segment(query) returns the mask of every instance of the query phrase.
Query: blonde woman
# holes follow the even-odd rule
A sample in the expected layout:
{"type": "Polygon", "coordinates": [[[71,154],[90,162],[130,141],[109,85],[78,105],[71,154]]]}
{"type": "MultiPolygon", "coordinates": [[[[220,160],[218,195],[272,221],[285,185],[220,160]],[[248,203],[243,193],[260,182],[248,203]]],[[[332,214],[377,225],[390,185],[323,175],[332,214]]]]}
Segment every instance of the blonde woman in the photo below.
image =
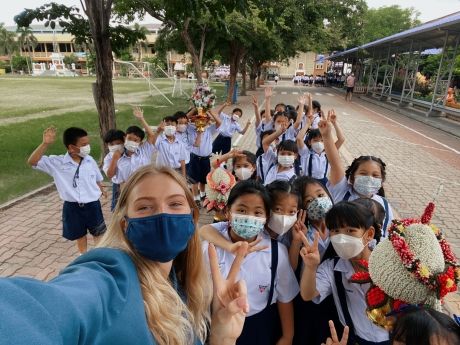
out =
{"type": "Polygon", "coordinates": [[[220,275],[214,247],[210,247],[210,258],[214,292],[204,267],[199,236],[195,230],[198,214],[192,195],[180,175],[170,169],[155,169],[149,165],[140,169],[129,178],[121,193],[109,228],[96,249],[80,257],[63,270],[58,277],[47,283],[30,279],[16,278],[0,279],[0,344],[140,344],[178,345],[203,343],[210,327],[210,345],[221,345],[234,344],[242,329],[245,316],[249,309],[244,281],[235,282],[246,248],[241,249],[226,280],[220,275]],[[209,315],[211,298],[214,294],[211,320],[209,315]]]}

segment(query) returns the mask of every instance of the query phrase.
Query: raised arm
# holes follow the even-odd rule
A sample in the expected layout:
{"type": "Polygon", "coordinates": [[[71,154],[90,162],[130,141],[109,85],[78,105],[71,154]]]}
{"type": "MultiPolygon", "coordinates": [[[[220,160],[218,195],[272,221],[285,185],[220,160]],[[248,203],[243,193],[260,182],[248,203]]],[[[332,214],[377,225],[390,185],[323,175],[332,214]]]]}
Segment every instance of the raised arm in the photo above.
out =
{"type": "Polygon", "coordinates": [[[265,90],[265,110],[264,117],[266,121],[266,123],[270,122],[272,120],[271,111],[271,105],[270,103],[273,92],[271,87],[266,87],[265,90]]]}
{"type": "Polygon", "coordinates": [[[200,235],[201,239],[213,244],[223,249],[228,252],[232,252],[233,248],[233,243],[227,239],[216,230],[213,226],[209,225],[204,225],[198,230],[200,235]]]}
{"type": "Polygon", "coordinates": [[[27,163],[31,166],[36,166],[46,151],[49,145],[53,144],[55,142],[56,138],[56,133],[57,131],[55,127],[51,126],[44,130],[43,135],[42,143],[38,146],[30,156],[27,161],[27,163]]]}
{"type": "Polygon", "coordinates": [[[212,164],[212,168],[215,169],[219,167],[221,163],[225,162],[231,158],[239,157],[243,157],[246,155],[242,154],[242,150],[236,150],[234,149],[218,157],[215,160],[212,164]]]}
{"type": "Polygon", "coordinates": [[[345,141],[345,137],[341,128],[338,123],[336,114],[335,113],[334,109],[332,109],[331,119],[330,119],[332,124],[334,128],[336,133],[337,139],[335,142],[335,145],[337,149],[338,151],[342,145],[345,141]]]}
{"type": "Polygon", "coordinates": [[[116,175],[117,171],[117,164],[123,153],[118,150],[114,152],[108,168],[106,174],[109,179],[113,178],[116,175]]]}
{"type": "Polygon", "coordinates": [[[241,135],[244,135],[247,131],[251,124],[251,122],[252,121],[248,120],[244,128],[241,132],[241,135]]]}
{"type": "Polygon", "coordinates": [[[337,149],[332,135],[332,124],[330,120],[332,114],[329,110],[327,119],[323,119],[319,122],[318,127],[322,136],[324,144],[326,154],[331,167],[329,182],[334,185],[341,181],[345,174],[345,172],[337,149]]]}
{"type": "Polygon", "coordinates": [[[318,248],[318,239],[319,235],[316,231],[314,241],[312,245],[309,244],[307,239],[305,235],[301,234],[304,247],[301,249],[300,253],[304,263],[304,268],[301,276],[300,287],[300,291],[302,299],[308,302],[320,294],[316,288],[316,273],[318,266],[320,262],[320,254],[318,248]]]}
{"type": "Polygon", "coordinates": [[[255,125],[256,129],[260,124],[261,120],[261,118],[259,110],[258,100],[256,96],[254,94],[252,97],[252,104],[254,108],[255,119],[255,125]]]}
{"type": "Polygon", "coordinates": [[[265,136],[262,142],[262,146],[265,153],[267,151],[271,143],[277,138],[285,132],[287,128],[285,124],[283,124],[279,129],[275,130],[272,134],[265,136]]]}
{"type": "Polygon", "coordinates": [[[219,128],[222,122],[219,115],[217,115],[211,110],[210,109],[207,113],[216,123],[216,129],[219,128]]]}
{"type": "Polygon", "coordinates": [[[147,135],[147,141],[152,144],[154,144],[156,139],[155,133],[154,132],[148,124],[145,119],[143,114],[143,110],[139,107],[133,107],[133,113],[134,117],[138,119],[141,123],[147,135]]]}
{"type": "Polygon", "coordinates": [[[307,98],[305,94],[298,96],[298,108],[296,120],[293,125],[293,126],[295,129],[299,128],[300,125],[302,121],[304,108],[307,98]]]}
{"type": "Polygon", "coordinates": [[[226,101],[226,102],[223,103],[217,110],[217,116],[221,116],[220,115],[223,111],[224,109],[230,105],[230,103],[226,101]]]}

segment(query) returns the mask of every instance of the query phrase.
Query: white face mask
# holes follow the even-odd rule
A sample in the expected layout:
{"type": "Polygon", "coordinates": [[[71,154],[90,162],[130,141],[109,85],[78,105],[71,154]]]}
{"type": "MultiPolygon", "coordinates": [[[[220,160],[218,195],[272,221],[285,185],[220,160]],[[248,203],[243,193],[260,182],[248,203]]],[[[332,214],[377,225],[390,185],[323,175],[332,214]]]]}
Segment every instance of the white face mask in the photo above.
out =
{"type": "Polygon", "coordinates": [[[277,161],[278,159],[278,164],[284,167],[288,167],[293,166],[295,160],[295,156],[289,155],[279,155],[277,161]]]}
{"type": "Polygon", "coordinates": [[[182,133],[186,131],[187,128],[187,124],[178,124],[177,127],[177,131],[182,133]]]}
{"type": "Polygon", "coordinates": [[[125,141],[124,147],[129,151],[134,152],[138,149],[139,145],[139,143],[133,141],[127,140],[125,141]]]}
{"type": "Polygon", "coordinates": [[[268,225],[271,230],[275,232],[279,235],[282,235],[291,229],[297,220],[297,215],[284,215],[271,212],[271,214],[270,219],[268,225]]]}
{"type": "Polygon", "coordinates": [[[176,132],[176,126],[171,125],[169,126],[165,126],[164,128],[164,132],[166,136],[173,136],[176,132]]]}
{"type": "Polygon", "coordinates": [[[79,148],[80,150],[78,154],[79,156],[83,158],[90,154],[91,149],[89,144],[84,146],[83,146],[79,148]]]}
{"type": "Polygon", "coordinates": [[[255,170],[243,167],[241,168],[235,169],[235,173],[236,177],[240,180],[246,180],[250,178],[253,174],[254,171],[255,170]]]}
{"type": "Polygon", "coordinates": [[[334,249],[339,256],[344,259],[350,259],[355,257],[360,254],[363,250],[365,246],[363,242],[363,238],[356,237],[348,235],[342,234],[338,234],[330,237],[330,240],[332,244],[334,249]]]}
{"type": "Polygon", "coordinates": [[[311,144],[311,147],[313,151],[319,154],[323,152],[324,150],[324,143],[322,142],[315,142],[311,144]]]}
{"type": "Polygon", "coordinates": [[[118,151],[122,152],[124,147],[124,145],[123,144],[119,144],[117,145],[110,145],[108,146],[109,152],[113,153],[117,151],[118,151]]]}
{"type": "Polygon", "coordinates": [[[239,115],[235,114],[233,114],[232,117],[233,121],[238,121],[239,119],[239,115]]]}

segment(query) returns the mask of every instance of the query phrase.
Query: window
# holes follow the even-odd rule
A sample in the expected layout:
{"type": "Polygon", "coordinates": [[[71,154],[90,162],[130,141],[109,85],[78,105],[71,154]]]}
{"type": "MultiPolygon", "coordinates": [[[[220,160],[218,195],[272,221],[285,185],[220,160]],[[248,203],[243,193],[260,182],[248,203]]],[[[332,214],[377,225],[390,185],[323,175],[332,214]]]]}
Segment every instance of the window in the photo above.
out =
{"type": "Polygon", "coordinates": [[[38,43],[34,49],[35,52],[45,52],[45,47],[44,43],[38,43]]]}
{"type": "Polygon", "coordinates": [[[71,49],[71,44],[69,43],[59,43],[59,52],[69,52],[73,51],[71,49]]]}
{"type": "Polygon", "coordinates": [[[47,52],[54,52],[53,44],[51,43],[46,43],[46,48],[47,52]]]}

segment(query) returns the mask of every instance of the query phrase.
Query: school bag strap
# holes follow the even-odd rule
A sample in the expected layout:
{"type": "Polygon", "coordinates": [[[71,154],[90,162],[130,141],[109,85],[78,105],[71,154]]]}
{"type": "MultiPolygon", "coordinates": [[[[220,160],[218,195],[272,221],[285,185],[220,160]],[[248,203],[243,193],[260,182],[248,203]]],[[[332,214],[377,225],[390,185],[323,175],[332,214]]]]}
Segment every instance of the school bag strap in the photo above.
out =
{"type": "Polygon", "coordinates": [[[264,183],[265,176],[264,175],[263,168],[262,155],[257,158],[258,162],[258,165],[260,173],[261,179],[261,183],[264,183]]]}
{"type": "Polygon", "coordinates": [[[389,221],[390,216],[389,213],[389,204],[386,198],[385,197],[381,197],[383,201],[384,204],[385,216],[382,228],[382,237],[386,237],[386,231],[389,221]]]}
{"type": "Polygon", "coordinates": [[[274,292],[275,278],[276,278],[278,262],[278,241],[275,239],[271,239],[271,281],[270,286],[269,295],[266,308],[270,307],[274,292]]]}
{"type": "Polygon", "coordinates": [[[343,201],[349,201],[349,200],[351,196],[351,195],[350,191],[347,191],[343,198],[343,201]]]}
{"type": "Polygon", "coordinates": [[[334,257],[334,264],[333,268],[335,284],[337,289],[339,299],[341,308],[345,319],[346,324],[349,328],[349,339],[348,344],[354,344],[355,334],[355,330],[353,322],[348,309],[346,298],[346,294],[342,279],[342,272],[334,270],[335,268],[340,258],[341,257],[334,257]]]}

